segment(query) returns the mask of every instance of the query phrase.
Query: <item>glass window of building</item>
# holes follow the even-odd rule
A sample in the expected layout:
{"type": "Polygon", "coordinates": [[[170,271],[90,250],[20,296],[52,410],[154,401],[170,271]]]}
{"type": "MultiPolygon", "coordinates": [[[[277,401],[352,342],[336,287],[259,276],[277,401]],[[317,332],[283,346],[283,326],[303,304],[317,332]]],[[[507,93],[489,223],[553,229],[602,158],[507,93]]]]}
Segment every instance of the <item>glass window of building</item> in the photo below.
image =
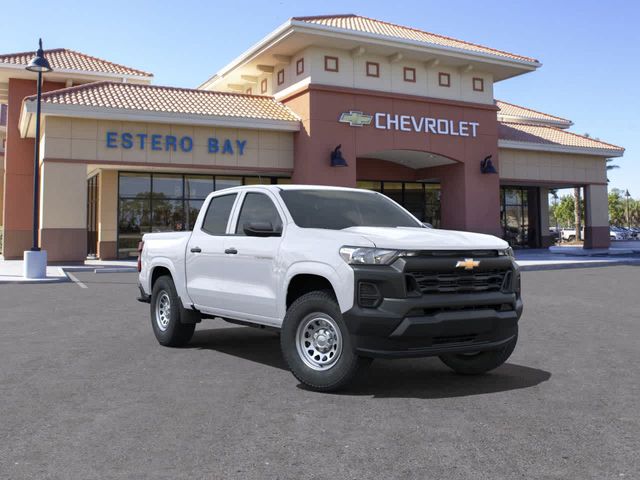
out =
{"type": "Polygon", "coordinates": [[[429,223],[435,227],[440,227],[440,184],[419,182],[357,181],[357,187],[379,192],[391,198],[413,214],[417,218],[422,221],[429,223]]]}
{"type": "Polygon", "coordinates": [[[134,173],[120,172],[119,177],[118,222],[117,242],[119,258],[137,257],[137,245],[145,233],[156,232],[192,230],[200,210],[206,198],[211,191],[247,184],[255,184],[290,183],[290,179],[265,176],[229,176],[134,173]]]}
{"type": "Polygon", "coordinates": [[[216,176],[215,181],[215,190],[217,191],[222,190],[228,188],[239,186],[243,184],[243,180],[242,177],[232,177],[216,176]]]}
{"type": "Polygon", "coordinates": [[[529,246],[529,212],[528,199],[529,193],[527,188],[519,187],[501,187],[501,220],[503,231],[503,238],[511,245],[517,247],[522,247],[529,246]]]}

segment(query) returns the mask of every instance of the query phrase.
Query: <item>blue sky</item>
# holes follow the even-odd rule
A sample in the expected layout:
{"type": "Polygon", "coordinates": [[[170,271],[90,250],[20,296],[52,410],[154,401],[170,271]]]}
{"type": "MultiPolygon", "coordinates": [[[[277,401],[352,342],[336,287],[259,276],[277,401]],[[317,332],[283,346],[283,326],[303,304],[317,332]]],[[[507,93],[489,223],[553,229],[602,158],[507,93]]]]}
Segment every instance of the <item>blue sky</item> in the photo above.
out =
{"type": "Polygon", "coordinates": [[[591,135],[626,148],[625,156],[615,162],[622,167],[610,173],[611,187],[628,188],[635,198],[640,198],[640,66],[638,50],[640,43],[640,2],[618,0],[608,1],[578,0],[496,1],[491,0],[459,1],[378,1],[291,0],[226,2],[202,2],[183,0],[169,4],[159,1],[135,1],[83,2],[60,0],[54,2],[3,2],[4,23],[0,29],[0,52],[5,53],[34,49],[39,35],[43,37],[45,48],[66,47],[153,72],[156,84],[194,87],[291,16],[343,13],[355,13],[434,32],[537,58],[544,64],[537,72],[501,82],[496,85],[496,97],[571,119],[576,123],[572,131],[591,135]],[[42,25],[36,26],[33,18],[39,19],[42,25]]]}

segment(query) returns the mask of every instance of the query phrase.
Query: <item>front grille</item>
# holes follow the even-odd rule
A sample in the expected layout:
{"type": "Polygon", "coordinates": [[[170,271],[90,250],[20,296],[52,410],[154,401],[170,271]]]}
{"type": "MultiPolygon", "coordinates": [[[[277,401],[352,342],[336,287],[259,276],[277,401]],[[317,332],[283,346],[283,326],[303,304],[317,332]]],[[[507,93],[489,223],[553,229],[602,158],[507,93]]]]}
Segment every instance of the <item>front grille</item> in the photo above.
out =
{"type": "Polygon", "coordinates": [[[435,272],[414,272],[409,274],[411,279],[415,280],[415,285],[422,294],[449,293],[470,293],[500,291],[509,289],[511,275],[509,270],[490,270],[479,272],[467,272],[463,271],[451,273],[435,272]]]}

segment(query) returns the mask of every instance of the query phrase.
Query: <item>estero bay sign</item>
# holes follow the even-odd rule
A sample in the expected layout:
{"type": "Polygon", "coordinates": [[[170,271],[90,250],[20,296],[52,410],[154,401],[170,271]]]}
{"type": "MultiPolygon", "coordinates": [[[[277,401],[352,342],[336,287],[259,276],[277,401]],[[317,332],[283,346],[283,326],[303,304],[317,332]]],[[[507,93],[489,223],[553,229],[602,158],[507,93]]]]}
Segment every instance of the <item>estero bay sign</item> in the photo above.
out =
{"type": "MultiPolygon", "coordinates": [[[[137,149],[142,150],[148,149],[156,151],[191,152],[194,145],[193,138],[187,135],[181,136],[158,134],[136,133],[126,132],[122,133],[111,131],[107,131],[105,140],[107,148],[137,149]]],[[[209,137],[207,140],[207,151],[211,154],[234,154],[243,155],[248,140],[219,139],[215,137],[209,137]]]]}
{"type": "Polygon", "coordinates": [[[383,112],[378,112],[373,115],[366,114],[360,111],[351,111],[340,114],[339,123],[347,123],[351,126],[356,127],[361,127],[373,124],[375,128],[383,130],[391,130],[431,134],[467,137],[476,137],[478,132],[479,122],[463,121],[457,121],[449,119],[420,116],[395,114],[383,112]]]}

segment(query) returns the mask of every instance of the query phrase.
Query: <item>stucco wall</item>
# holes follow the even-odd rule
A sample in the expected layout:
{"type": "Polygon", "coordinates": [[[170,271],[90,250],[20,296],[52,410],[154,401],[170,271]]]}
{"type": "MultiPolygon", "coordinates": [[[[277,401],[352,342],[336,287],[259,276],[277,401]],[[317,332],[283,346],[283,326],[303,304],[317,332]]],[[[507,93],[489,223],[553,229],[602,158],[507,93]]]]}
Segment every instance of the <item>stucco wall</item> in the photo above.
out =
{"type": "Polygon", "coordinates": [[[121,122],[63,118],[62,117],[47,117],[44,130],[44,142],[43,155],[44,159],[62,159],[98,163],[102,162],[117,163],[124,165],[170,165],[208,167],[221,167],[231,170],[235,169],[278,170],[293,168],[293,133],[284,132],[222,128],[197,127],[148,123],[121,122]],[[136,145],[129,149],[107,147],[106,136],[108,132],[142,134],[172,135],[177,137],[190,136],[193,140],[193,147],[190,152],[166,150],[153,150],[148,143],[143,150],[136,145]],[[234,146],[234,154],[208,153],[208,138],[216,138],[222,141],[229,138],[234,146]],[[237,140],[247,140],[242,156],[234,145],[237,140]]]}
{"type": "Polygon", "coordinates": [[[556,183],[565,182],[581,184],[592,183],[606,183],[606,159],[594,156],[520,150],[500,148],[499,152],[500,162],[499,175],[501,179],[556,183]]]}
{"type": "Polygon", "coordinates": [[[493,104],[493,78],[491,74],[472,70],[468,72],[455,68],[442,65],[429,65],[423,62],[409,59],[402,59],[395,61],[389,57],[364,53],[363,55],[353,55],[351,51],[346,50],[314,47],[309,47],[292,56],[290,64],[277,67],[273,75],[276,93],[306,79],[315,84],[375,90],[386,92],[405,94],[489,104],[493,104]],[[325,71],[325,55],[338,58],[338,72],[325,71]],[[379,77],[366,76],[366,62],[376,62],[379,66],[379,77]],[[404,67],[414,68],[416,73],[415,82],[404,81],[404,67]],[[450,87],[445,87],[439,85],[439,72],[450,74],[450,87]],[[483,79],[484,85],[483,91],[474,91],[472,82],[474,77],[483,79]],[[285,69],[285,82],[281,85],[277,85],[277,70],[285,69]],[[304,72],[299,75],[296,71],[296,63],[300,58],[304,58],[304,72]]]}

